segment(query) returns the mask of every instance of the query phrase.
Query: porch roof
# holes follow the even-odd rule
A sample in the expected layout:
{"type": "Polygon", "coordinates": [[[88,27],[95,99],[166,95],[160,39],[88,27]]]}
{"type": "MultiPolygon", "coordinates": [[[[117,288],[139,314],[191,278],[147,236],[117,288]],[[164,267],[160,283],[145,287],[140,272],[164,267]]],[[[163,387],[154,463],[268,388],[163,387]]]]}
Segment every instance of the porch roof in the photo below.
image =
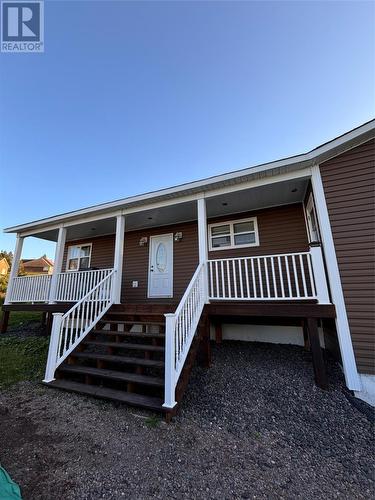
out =
{"type": "Polygon", "coordinates": [[[374,119],[306,153],[266,163],[184,184],[168,188],[89,207],[15,226],[4,229],[5,233],[29,233],[30,231],[41,232],[53,229],[59,225],[86,217],[110,217],[117,211],[141,208],[152,203],[167,202],[192,195],[207,194],[214,195],[213,191],[220,188],[231,187],[266,177],[272,177],[284,173],[302,169],[322,162],[374,137],[375,133],[375,119],[374,119]]]}

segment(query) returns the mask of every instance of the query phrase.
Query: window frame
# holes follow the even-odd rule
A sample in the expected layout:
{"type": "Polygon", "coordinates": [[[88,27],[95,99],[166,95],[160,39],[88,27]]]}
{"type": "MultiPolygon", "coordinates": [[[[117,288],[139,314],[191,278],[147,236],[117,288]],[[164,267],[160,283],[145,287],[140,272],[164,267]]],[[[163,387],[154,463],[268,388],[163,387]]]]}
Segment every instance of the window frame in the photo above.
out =
{"type": "Polygon", "coordinates": [[[209,251],[214,251],[227,250],[260,246],[259,238],[259,234],[257,221],[257,217],[251,217],[249,218],[239,219],[214,223],[208,225],[209,251]],[[226,246],[218,247],[212,247],[212,240],[214,237],[212,234],[211,229],[215,227],[221,226],[225,226],[229,224],[230,245],[226,246]],[[240,234],[248,234],[253,232],[255,235],[255,242],[237,245],[234,243],[235,239],[234,240],[235,235],[240,234]],[[234,225],[239,223],[243,223],[246,222],[253,222],[254,226],[254,231],[249,231],[237,233],[234,232],[234,225]]]}
{"type": "Polygon", "coordinates": [[[314,194],[310,193],[308,200],[305,206],[305,212],[306,218],[307,228],[309,243],[315,243],[320,242],[320,233],[318,221],[317,216],[313,195],[314,194]],[[313,231],[311,217],[311,213],[315,220],[317,239],[313,239],[313,231]]]}
{"type": "MultiPolygon", "coordinates": [[[[91,267],[92,246],[92,245],[91,241],[90,243],[85,243],[74,245],[72,245],[68,246],[66,264],[66,272],[82,272],[86,270],[86,269],[80,269],[80,265],[78,265],[78,269],[77,270],[71,269],[69,269],[69,261],[73,259],[73,258],[68,257],[71,251],[71,249],[75,248],[90,247],[90,253],[88,257],[89,259],[89,264],[87,270],[91,267]]],[[[88,258],[86,257],[78,257],[79,263],[77,264],[81,264],[80,263],[81,258],[88,258]]]]}

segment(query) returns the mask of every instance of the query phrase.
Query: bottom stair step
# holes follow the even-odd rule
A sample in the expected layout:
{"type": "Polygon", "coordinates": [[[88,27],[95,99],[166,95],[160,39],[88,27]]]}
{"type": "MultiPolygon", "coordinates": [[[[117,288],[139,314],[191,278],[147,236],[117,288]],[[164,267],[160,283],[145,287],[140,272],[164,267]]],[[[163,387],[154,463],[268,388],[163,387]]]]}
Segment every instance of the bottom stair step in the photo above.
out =
{"type": "Polygon", "coordinates": [[[112,370],[95,368],[84,366],[63,364],[58,369],[59,372],[86,375],[119,381],[129,382],[156,387],[164,387],[164,380],[161,378],[130,373],[112,370]]]}
{"type": "Polygon", "coordinates": [[[141,407],[147,409],[165,413],[165,409],[162,407],[163,401],[159,398],[146,396],[134,393],[128,393],[128,392],[95,386],[64,380],[57,380],[45,384],[51,387],[56,388],[81,394],[95,397],[119,402],[127,404],[131,406],[141,407]]]}
{"type": "Polygon", "coordinates": [[[85,359],[98,360],[112,363],[129,364],[142,366],[146,367],[157,368],[164,368],[164,363],[163,361],[143,359],[144,358],[136,358],[123,356],[102,354],[97,353],[79,352],[74,352],[70,355],[76,358],[85,359]]]}

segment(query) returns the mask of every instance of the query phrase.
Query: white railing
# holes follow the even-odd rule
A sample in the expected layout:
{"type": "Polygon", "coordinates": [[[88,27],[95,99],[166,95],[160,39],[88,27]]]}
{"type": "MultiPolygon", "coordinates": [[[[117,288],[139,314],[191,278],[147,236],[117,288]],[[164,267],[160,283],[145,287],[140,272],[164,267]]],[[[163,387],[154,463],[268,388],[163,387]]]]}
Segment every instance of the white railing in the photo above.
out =
{"type": "Polygon", "coordinates": [[[10,291],[9,298],[7,296],[7,301],[15,303],[20,302],[44,302],[48,301],[50,286],[52,277],[51,275],[43,274],[44,275],[22,276],[13,278],[10,291]]]}
{"type": "Polygon", "coordinates": [[[54,380],[54,374],[56,369],[69,355],[83,339],[113,304],[113,286],[115,274],[115,270],[112,270],[69,310],[65,314],[59,313],[54,313],[45,377],[44,381],[47,382],[54,380]]]}
{"type": "Polygon", "coordinates": [[[8,288],[9,292],[7,299],[8,303],[27,302],[46,302],[50,301],[63,302],[76,302],[86,295],[90,290],[112,272],[112,269],[101,269],[99,270],[62,272],[58,274],[56,292],[54,297],[50,297],[50,293],[52,280],[52,275],[37,275],[17,277],[13,279],[8,288]]]}
{"type": "Polygon", "coordinates": [[[58,276],[58,281],[56,295],[57,296],[51,299],[58,302],[76,302],[86,295],[89,291],[111,273],[113,269],[99,269],[101,270],[79,271],[74,271],[59,273],[58,276]]]}
{"type": "Polygon", "coordinates": [[[165,396],[164,407],[172,408],[176,405],[175,396],[175,391],[178,380],[183,367],[196,331],[205,304],[207,300],[206,291],[206,282],[207,278],[206,267],[206,263],[201,263],[197,268],[175,312],[170,314],[165,314],[166,319],[165,342],[165,396]]]}
{"type": "Polygon", "coordinates": [[[298,300],[315,299],[322,303],[329,303],[329,299],[322,255],[320,247],[311,247],[310,252],[294,253],[251,257],[208,260],[209,287],[209,298],[213,300],[257,300],[261,301],[278,300],[298,300]]]}

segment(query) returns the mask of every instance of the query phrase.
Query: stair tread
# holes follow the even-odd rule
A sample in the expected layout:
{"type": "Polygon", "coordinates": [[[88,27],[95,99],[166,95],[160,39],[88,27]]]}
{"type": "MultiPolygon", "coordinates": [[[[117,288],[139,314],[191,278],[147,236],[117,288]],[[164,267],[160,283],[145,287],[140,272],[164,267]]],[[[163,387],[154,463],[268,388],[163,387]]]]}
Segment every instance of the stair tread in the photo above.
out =
{"type": "Polygon", "coordinates": [[[102,369],[91,367],[76,365],[62,364],[58,370],[64,372],[77,373],[86,375],[99,376],[105,378],[121,381],[133,382],[137,383],[142,384],[160,387],[164,387],[164,380],[161,378],[151,376],[141,375],[133,373],[124,372],[106,369],[102,369]]]}
{"type": "Polygon", "coordinates": [[[86,395],[117,401],[131,405],[159,411],[164,411],[162,406],[163,402],[161,398],[152,397],[138,394],[96,386],[59,379],[47,384],[49,386],[86,395]]]}
{"type": "Polygon", "coordinates": [[[127,320],[109,320],[101,318],[100,323],[119,324],[141,325],[152,326],[154,325],[159,326],[165,326],[165,322],[145,321],[141,321],[135,320],[131,321],[127,320]]]}
{"type": "Polygon", "coordinates": [[[125,349],[138,350],[144,350],[156,352],[164,352],[164,347],[160,346],[155,346],[147,344],[136,344],[121,342],[112,342],[104,341],[90,340],[86,340],[81,343],[87,345],[93,345],[107,347],[121,348],[125,349]]]}
{"type": "Polygon", "coordinates": [[[149,360],[142,358],[136,358],[116,355],[102,354],[98,353],[76,352],[72,352],[71,356],[79,358],[93,359],[111,362],[115,362],[127,364],[133,364],[145,366],[150,367],[164,368],[164,362],[157,360],[149,360]]]}
{"type": "Polygon", "coordinates": [[[150,333],[132,332],[126,331],[108,330],[96,329],[91,331],[91,333],[108,335],[117,335],[121,337],[138,338],[150,338],[150,339],[154,338],[165,339],[165,334],[163,333],[150,333]]]}

